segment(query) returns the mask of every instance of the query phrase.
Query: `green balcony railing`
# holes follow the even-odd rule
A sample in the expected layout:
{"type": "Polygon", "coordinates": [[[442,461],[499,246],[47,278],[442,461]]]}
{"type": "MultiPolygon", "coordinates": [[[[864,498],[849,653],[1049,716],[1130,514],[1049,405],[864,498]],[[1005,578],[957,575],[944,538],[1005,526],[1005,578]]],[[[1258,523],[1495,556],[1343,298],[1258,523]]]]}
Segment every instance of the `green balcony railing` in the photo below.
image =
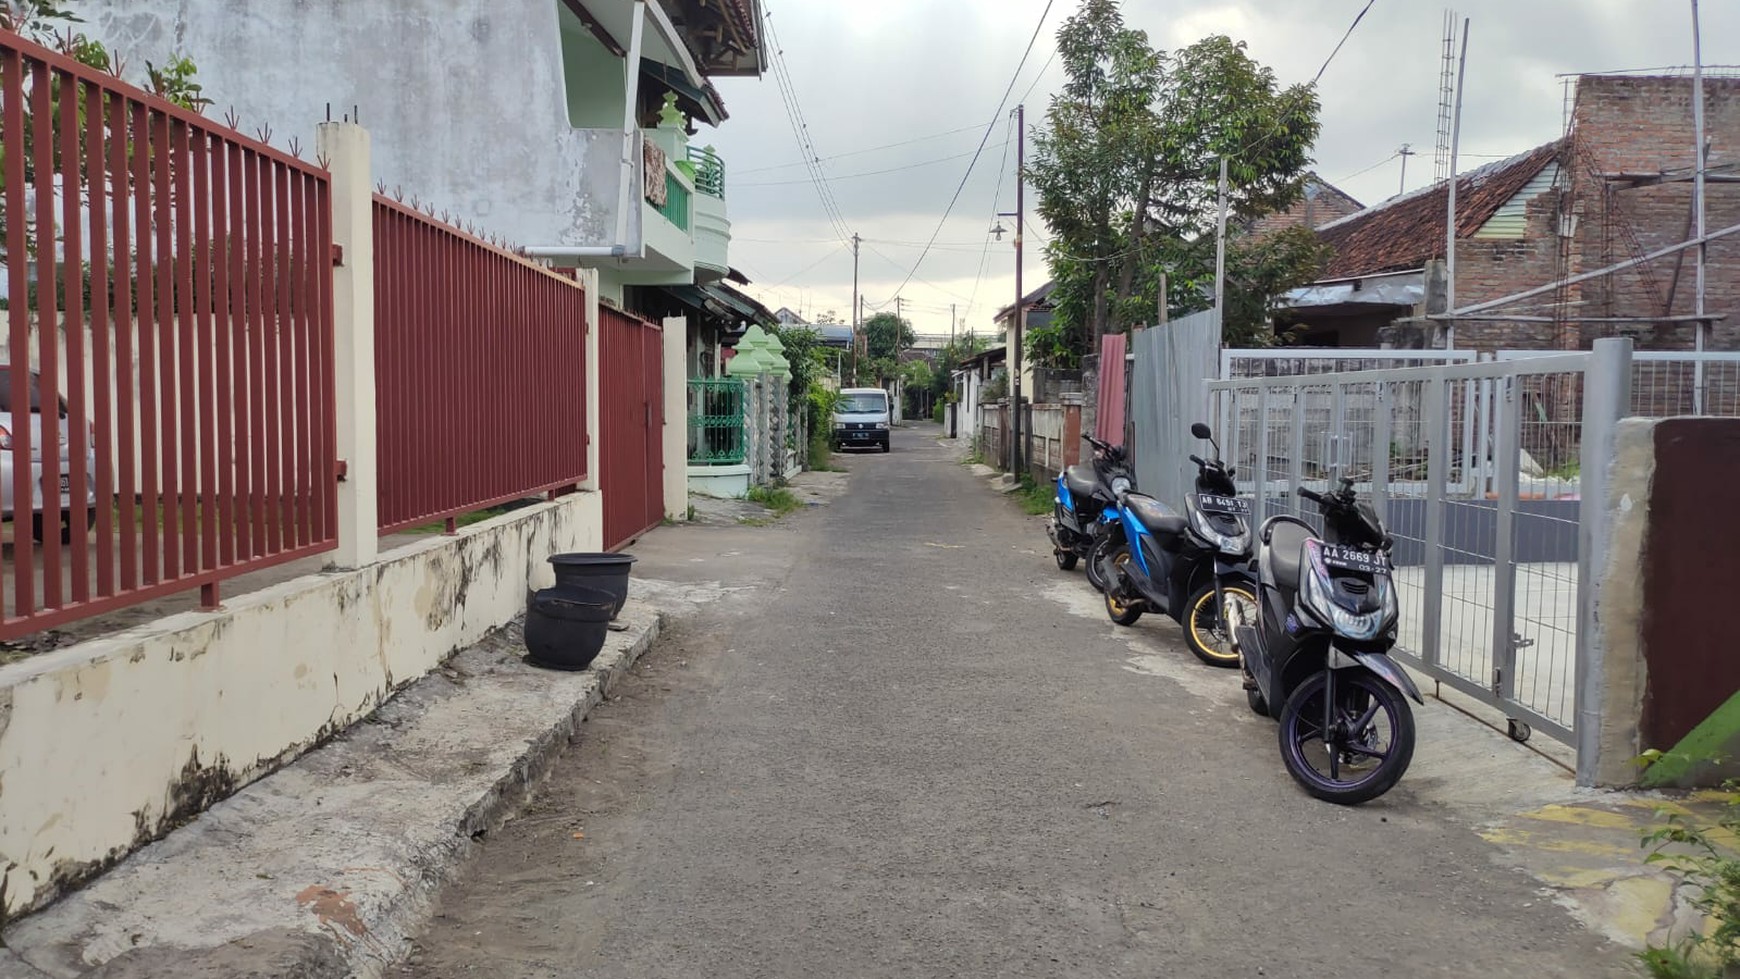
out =
{"type": "Polygon", "coordinates": [[[722,159],[710,148],[697,148],[691,146],[688,151],[689,161],[693,169],[696,191],[721,199],[725,198],[725,169],[722,159]]]}
{"type": "Polygon", "coordinates": [[[662,206],[655,205],[655,210],[662,214],[678,228],[686,232],[690,230],[690,221],[692,193],[674,174],[667,170],[666,175],[666,203],[662,206]]]}
{"type": "Polygon", "coordinates": [[[747,388],[742,379],[729,378],[725,379],[693,379],[688,382],[688,461],[690,465],[734,465],[743,463],[746,457],[745,434],[745,411],[747,388]]]}

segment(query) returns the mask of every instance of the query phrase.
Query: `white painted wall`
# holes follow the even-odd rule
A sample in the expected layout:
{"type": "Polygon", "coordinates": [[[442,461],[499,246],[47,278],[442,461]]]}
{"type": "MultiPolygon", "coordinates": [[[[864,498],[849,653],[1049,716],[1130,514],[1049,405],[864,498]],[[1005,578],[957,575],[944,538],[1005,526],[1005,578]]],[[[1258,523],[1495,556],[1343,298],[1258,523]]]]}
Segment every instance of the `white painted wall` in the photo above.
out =
{"type": "MultiPolygon", "coordinates": [[[[80,4],[81,29],[110,44],[136,70],[183,52],[195,59],[214,120],[233,107],[247,133],[269,125],[274,145],[285,149],[296,136],[306,159],[314,159],[315,125],[356,111],[373,135],[374,178],[522,245],[607,244],[614,236],[621,160],[621,60],[614,59],[616,117],[600,124],[610,129],[573,129],[570,119],[562,42],[559,0],[397,0],[381,3],[336,0],[87,0],[80,4]]],[[[596,69],[608,77],[610,64],[596,69]]]]}
{"type": "Polygon", "coordinates": [[[321,739],[368,714],[400,687],[424,675],[452,653],[513,620],[524,608],[528,591],[554,582],[546,559],[552,552],[601,550],[601,497],[583,492],[479,524],[452,538],[436,538],[384,554],[378,564],[363,570],[310,576],[232,600],[222,612],[184,614],[0,668],[0,869],[4,870],[9,914],[42,906],[63,886],[170,829],[179,807],[216,801],[199,793],[202,783],[226,792],[266,774],[321,739]]]}

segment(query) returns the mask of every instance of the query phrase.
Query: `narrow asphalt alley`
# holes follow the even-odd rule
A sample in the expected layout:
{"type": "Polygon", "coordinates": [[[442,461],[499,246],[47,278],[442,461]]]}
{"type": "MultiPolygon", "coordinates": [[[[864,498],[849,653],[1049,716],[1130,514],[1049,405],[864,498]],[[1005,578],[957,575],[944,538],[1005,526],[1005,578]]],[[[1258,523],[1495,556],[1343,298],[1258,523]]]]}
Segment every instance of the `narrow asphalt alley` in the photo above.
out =
{"type": "MultiPolygon", "coordinates": [[[[1581,927],[1426,791],[1430,773],[1357,810],[1312,801],[1284,773],[1272,725],[1246,712],[1235,675],[1196,664],[1171,623],[1150,615],[1129,631],[1110,625],[1081,574],[1057,571],[1038,525],[984,487],[925,426],[896,431],[893,454],[848,457],[849,491],[768,527],[712,526],[661,530],[636,546],[638,576],[726,587],[726,595],[679,622],[592,720],[531,809],[488,840],[400,975],[426,977],[687,979],[741,977],[1325,977],[1433,976],[1598,977],[1635,975],[1628,953],[1581,927]]],[[[1421,744],[1421,756],[1457,747],[1421,744]]]]}

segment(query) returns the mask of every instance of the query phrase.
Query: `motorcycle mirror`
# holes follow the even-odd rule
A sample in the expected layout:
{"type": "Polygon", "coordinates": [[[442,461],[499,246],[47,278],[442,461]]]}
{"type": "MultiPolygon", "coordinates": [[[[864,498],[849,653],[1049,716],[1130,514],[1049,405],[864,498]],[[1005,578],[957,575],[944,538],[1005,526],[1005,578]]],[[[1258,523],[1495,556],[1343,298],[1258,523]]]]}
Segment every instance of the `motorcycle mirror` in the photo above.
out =
{"type": "Polygon", "coordinates": [[[1212,434],[1210,429],[1205,423],[1197,422],[1192,425],[1191,430],[1193,437],[1203,440],[1208,440],[1212,438],[1212,434]]]}

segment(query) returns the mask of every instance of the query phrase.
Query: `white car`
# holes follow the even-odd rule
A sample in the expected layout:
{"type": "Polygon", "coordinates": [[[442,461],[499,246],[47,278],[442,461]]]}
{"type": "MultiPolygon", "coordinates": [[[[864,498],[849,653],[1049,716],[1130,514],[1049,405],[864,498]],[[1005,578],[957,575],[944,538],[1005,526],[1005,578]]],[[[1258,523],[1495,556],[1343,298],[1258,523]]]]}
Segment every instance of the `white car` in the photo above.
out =
{"type": "Polygon", "coordinates": [[[840,390],[839,399],[833,418],[832,443],[838,449],[878,447],[885,453],[891,451],[890,438],[890,404],[887,392],[879,388],[853,388],[840,390]]]}
{"type": "MultiPolygon", "coordinates": [[[[13,519],[16,510],[15,495],[15,465],[12,369],[7,365],[0,365],[0,507],[6,519],[13,519]]],[[[28,385],[32,490],[31,509],[36,538],[42,540],[44,499],[43,455],[39,373],[30,370],[28,385]]],[[[58,491],[62,513],[69,513],[72,509],[69,444],[70,421],[65,400],[59,402],[58,491]]],[[[88,487],[86,505],[94,516],[97,499],[94,486],[96,466],[94,438],[88,444],[85,466],[88,487]]],[[[70,527],[63,522],[60,533],[64,543],[70,536],[70,527]]]]}

